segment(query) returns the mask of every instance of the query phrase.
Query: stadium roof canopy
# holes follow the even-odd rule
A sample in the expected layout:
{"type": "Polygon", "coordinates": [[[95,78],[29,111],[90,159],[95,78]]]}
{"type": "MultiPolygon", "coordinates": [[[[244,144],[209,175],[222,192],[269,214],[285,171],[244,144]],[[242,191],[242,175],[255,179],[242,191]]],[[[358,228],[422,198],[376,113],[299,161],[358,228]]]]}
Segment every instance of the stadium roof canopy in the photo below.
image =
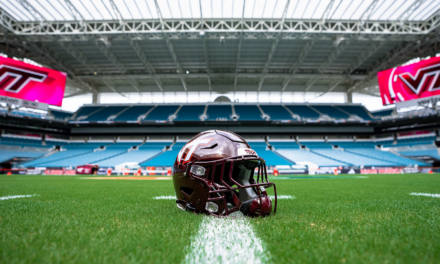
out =
{"type": "Polygon", "coordinates": [[[357,92],[377,94],[375,78],[377,72],[401,63],[415,57],[433,55],[438,53],[440,16],[440,2],[435,0],[234,0],[20,0],[2,0],[0,6],[0,51],[10,56],[27,57],[50,67],[67,72],[69,76],[69,87],[66,96],[86,93],[114,92],[118,93],[135,92],[212,91],[220,92],[245,91],[280,91],[357,92]]]}

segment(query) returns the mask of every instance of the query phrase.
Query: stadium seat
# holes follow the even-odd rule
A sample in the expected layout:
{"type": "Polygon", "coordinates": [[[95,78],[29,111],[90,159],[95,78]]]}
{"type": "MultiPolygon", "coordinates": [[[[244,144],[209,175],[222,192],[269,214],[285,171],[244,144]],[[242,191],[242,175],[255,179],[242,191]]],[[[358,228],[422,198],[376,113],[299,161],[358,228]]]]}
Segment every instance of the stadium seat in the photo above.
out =
{"type": "Polygon", "coordinates": [[[262,114],[259,108],[255,105],[234,105],[235,111],[235,113],[239,116],[239,120],[242,121],[262,121],[266,119],[263,119],[262,114]]]}
{"type": "Polygon", "coordinates": [[[139,116],[146,114],[150,109],[154,107],[155,106],[148,105],[150,106],[136,106],[136,105],[131,107],[117,116],[113,121],[137,121],[139,116]]]}
{"type": "Polygon", "coordinates": [[[260,105],[260,106],[264,113],[270,116],[270,120],[291,120],[293,119],[290,113],[281,105],[260,105]]]}
{"type": "Polygon", "coordinates": [[[208,105],[207,114],[208,118],[205,120],[209,121],[228,120],[232,120],[231,115],[232,117],[232,110],[231,105],[208,105]]]}
{"type": "Polygon", "coordinates": [[[200,117],[203,113],[205,108],[205,105],[190,105],[186,106],[182,106],[178,112],[177,117],[174,121],[200,121],[200,117]]]}
{"type": "Polygon", "coordinates": [[[305,105],[286,105],[288,104],[284,105],[292,112],[296,115],[300,116],[300,118],[305,120],[310,119],[314,120],[319,118],[320,116],[320,114],[314,110],[309,107],[305,105]]]}

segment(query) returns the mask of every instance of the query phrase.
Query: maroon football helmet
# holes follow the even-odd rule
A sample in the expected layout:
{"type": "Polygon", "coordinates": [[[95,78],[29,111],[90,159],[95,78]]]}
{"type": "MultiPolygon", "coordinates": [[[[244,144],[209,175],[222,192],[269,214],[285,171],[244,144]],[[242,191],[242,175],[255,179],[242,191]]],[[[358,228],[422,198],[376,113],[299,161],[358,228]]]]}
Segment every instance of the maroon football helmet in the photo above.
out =
{"type": "Polygon", "coordinates": [[[234,212],[239,211],[245,215],[253,217],[270,215],[272,208],[272,200],[267,194],[265,188],[274,186],[275,200],[274,213],[276,212],[277,200],[275,184],[268,181],[266,167],[264,159],[260,158],[256,152],[252,150],[246,141],[235,133],[219,130],[210,130],[198,134],[187,143],[180,151],[174,164],[173,182],[177,198],[177,207],[183,210],[218,216],[226,216],[234,212]]]}

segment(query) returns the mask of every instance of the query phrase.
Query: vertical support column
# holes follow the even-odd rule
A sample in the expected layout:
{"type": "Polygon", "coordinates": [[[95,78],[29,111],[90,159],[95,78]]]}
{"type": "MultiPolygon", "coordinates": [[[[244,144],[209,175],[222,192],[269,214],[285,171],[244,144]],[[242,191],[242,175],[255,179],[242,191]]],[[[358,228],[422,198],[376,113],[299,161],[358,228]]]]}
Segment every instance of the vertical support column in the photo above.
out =
{"type": "Polygon", "coordinates": [[[92,92],[92,103],[95,104],[99,104],[100,98],[99,98],[100,96],[98,92],[94,92],[93,94],[92,92]]]}
{"type": "Polygon", "coordinates": [[[352,98],[353,94],[351,92],[347,92],[346,95],[346,103],[353,103],[353,99],[352,98]]]}

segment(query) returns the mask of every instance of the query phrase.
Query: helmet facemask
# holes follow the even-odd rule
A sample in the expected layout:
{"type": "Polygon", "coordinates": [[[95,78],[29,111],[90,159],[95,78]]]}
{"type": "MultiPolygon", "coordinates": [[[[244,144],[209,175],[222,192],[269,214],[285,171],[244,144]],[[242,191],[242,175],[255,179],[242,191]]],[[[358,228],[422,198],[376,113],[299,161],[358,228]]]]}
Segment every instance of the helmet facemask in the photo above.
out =
{"type": "Polygon", "coordinates": [[[254,156],[238,156],[236,157],[228,158],[221,160],[206,162],[194,162],[189,170],[189,176],[194,178],[209,188],[209,193],[206,202],[205,213],[217,216],[226,216],[234,212],[240,211],[245,215],[253,217],[264,216],[269,215],[272,210],[272,201],[268,196],[265,188],[274,186],[275,200],[274,214],[276,211],[277,200],[275,184],[268,181],[266,167],[264,159],[254,156]]]}

